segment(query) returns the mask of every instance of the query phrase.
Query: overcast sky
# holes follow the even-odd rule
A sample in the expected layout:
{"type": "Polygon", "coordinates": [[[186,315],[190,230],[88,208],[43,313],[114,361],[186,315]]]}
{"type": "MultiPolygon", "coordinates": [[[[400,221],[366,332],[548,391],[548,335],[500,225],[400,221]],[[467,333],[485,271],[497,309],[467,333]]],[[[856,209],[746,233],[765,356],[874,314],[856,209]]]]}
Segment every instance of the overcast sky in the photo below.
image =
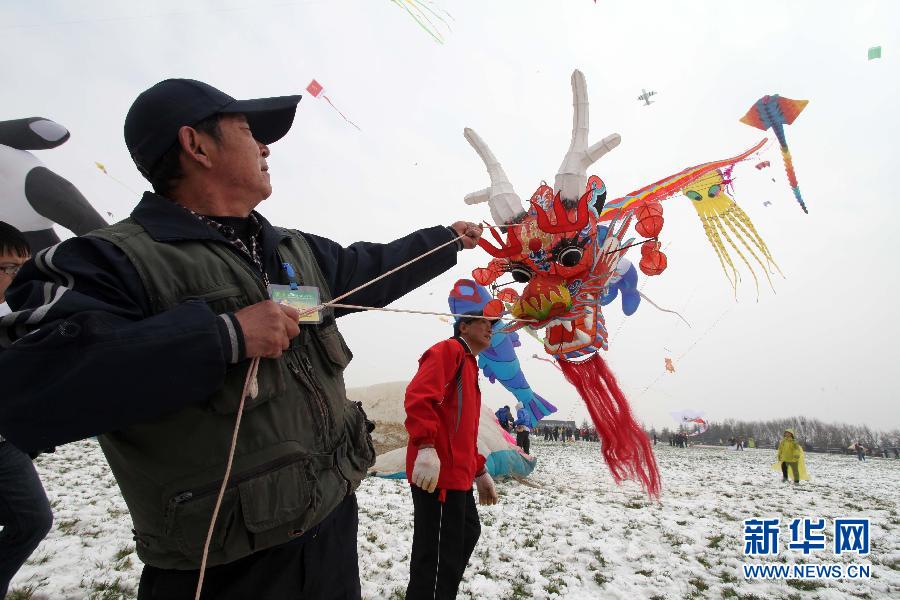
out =
{"type": "MultiPolygon", "coordinates": [[[[675,424],[668,413],[692,407],[712,419],[761,419],[799,415],[889,429],[900,426],[896,305],[900,280],[894,230],[900,216],[897,199],[900,3],[889,1],[614,1],[438,0],[453,24],[440,46],[389,0],[152,2],[0,0],[0,33],[5,51],[0,71],[0,120],[42,115],[68,126],[73,138],[59,149],[36,153],[48,166],[74,182],[99,210],[124,219],[146,187],[127,154],[122,135],[123,116],[138,93],[158,81],[172,76],[202,79],[239,98],[301,93],[313,77],[323,84],[330,98],[362,131],[347,124],[323,99],[303,98],[291,134],[273,146],[269,161],[275,193],[258,208],[273,223],[316,233],[346,244],[359,240],[388,241],[423,226],[489,218],[488,207],[463,205],[464,194],[489,185],[483,165],[461,134],[466,125],[477,130],[501,161],[518,193],[526,198],[543,180],[552,181],[569,141],[571,126],[570,73],[578,67],[587,79],[592,142],[616,131],[622,144],[588,171],[602,176],[612,199],[697,163],[728,157],[754,145],[764,134],[737,121],[760,96],[774,93],[811,102],[786,133],[809,216],[802,213],[788,187],[776,143],[760,157],[773,165],[759,172],[748,162],[736,169],[735,199],[747,211],[787,278],[774,278],[775,293],[762,281],[758,300],[746,268],[737,303],[688,199],[680,196],[666,201],[663,237],[670,268],[641,288],[656,304],[681,311],[692,327],[646,304],[627,319],[616,304],[605,310],[612,339],[607,357],[640,420],[658,427],[675,424]],[[643,87],[658,92],[649,108],[636,100],[643,87]],[[884,58],[867,62],[867,48],[881,44],[884,58]],[[664,358],[673,357],[676,374],[664,373],[664,358]],[[93,167],[101,161],[121,185],[93,167]]],[[[411,378],[422,350],[451,332],[437,317],[369,313],[342,318],[341,326],[356,357],[346,373],[349,386],[411,378]]],[[[533,388],[559,406],[562,419],[587,416],[576,393],[549,364],[529,358],[542,347],[523,335],[522,365],[533,388]]],[[[451,283],[490,260],[481,250],[463,254],[456,269],[394,303],[397,308],[444,310],[451,283]]],[[[498,386],[483,385],[487,401],[495,407],[512,399],[498,386]]]]}

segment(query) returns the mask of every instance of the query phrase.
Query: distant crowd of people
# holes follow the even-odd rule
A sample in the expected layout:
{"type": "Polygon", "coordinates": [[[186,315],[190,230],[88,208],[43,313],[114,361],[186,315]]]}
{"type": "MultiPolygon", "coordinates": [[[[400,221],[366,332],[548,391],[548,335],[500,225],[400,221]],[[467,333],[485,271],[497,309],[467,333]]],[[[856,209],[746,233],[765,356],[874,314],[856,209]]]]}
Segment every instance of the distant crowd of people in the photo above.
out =
{"type": "Polygon", "coordinates": [[[599,442],[599,437],[594,427],[585,427],[579,428],[555,426],[543,426],[538,428],[538,435],[543,434],[543,441],[550,441],[575,442],[581,441],[599,442]]]}

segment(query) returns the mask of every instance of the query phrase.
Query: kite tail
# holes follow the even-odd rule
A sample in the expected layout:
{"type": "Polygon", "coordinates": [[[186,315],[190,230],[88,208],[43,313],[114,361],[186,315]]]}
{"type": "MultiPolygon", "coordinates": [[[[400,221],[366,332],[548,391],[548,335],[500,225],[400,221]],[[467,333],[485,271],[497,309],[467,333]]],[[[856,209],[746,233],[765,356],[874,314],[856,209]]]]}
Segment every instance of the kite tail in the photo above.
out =
{"type": "Polygon", "coordinates": [[[557,412],[557,408],[538,394],[534,393],[532,400],[527,403],[527,407],[530,408],[536,419],[539,420],[553,413],[557,412]]]}
{"type": "Polygon", "coordinates": [[[629,479],[640,481],[649,495],[658,498],[660,493],[660,476],[648,438],[635,420],[627,401],[617,383],[615,377],[598,353],[579,363],[560,361],[561,368],[567,380],[576,388],[586,405],[592,421],[601,439],[601,451],[616,483],[629,479]]]}
{"type": "Polygon", "coordinates": [[[781,150],[789,183],[796,199],[799,203],[804,212],[808,214],[807,208],[801,196],[792,161],[792,157],[788,148],[786,145],[781,147],[781,150]]]}

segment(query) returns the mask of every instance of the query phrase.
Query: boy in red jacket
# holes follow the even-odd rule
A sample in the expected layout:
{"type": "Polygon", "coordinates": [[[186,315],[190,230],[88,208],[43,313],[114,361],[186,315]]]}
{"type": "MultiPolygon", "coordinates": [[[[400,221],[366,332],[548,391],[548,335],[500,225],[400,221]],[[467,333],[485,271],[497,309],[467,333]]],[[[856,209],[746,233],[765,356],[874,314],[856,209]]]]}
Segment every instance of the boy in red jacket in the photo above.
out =
{"type": "Polygon", "coordinates": [[[454,337],[435,344],[420,357],[418,371],[406,390],[405,405],[407,416],[405,424],[409,434],[406,467],[414,504],[414,530],[409,583],[406,594],[407,600],[455,598],[466,567],[480,534],[480,523],[472,492],[473,479],[477,488],[480,504],[496,504],[498,499],[492,478],[485,468],[485,457],[478,453],[477,438],[481,403],[476,356],[491,345],[492,323],[478,311],[459,318],[454,325],[454,337]]]}

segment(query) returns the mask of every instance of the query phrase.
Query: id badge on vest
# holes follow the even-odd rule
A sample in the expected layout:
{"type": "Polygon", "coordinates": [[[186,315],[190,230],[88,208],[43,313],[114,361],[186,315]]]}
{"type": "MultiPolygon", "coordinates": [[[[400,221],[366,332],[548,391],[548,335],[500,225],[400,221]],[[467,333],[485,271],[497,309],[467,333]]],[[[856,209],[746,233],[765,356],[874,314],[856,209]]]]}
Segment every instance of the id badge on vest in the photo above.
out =
{"type": "Polygon", "coordinates": [[[322,320],[322,311],[317,308],[320,304],[320,291],[318,287],[312,286],[302,286],[297,284],[294,271],[290,263],[284,263],[283,267],[290,281],[290,285],[280,285],[272,284],[268,285],[268,292],[271,299],[277,303],[289,306],[297,310],[302,314],[297,324],[320,324],[322,320]]]}

